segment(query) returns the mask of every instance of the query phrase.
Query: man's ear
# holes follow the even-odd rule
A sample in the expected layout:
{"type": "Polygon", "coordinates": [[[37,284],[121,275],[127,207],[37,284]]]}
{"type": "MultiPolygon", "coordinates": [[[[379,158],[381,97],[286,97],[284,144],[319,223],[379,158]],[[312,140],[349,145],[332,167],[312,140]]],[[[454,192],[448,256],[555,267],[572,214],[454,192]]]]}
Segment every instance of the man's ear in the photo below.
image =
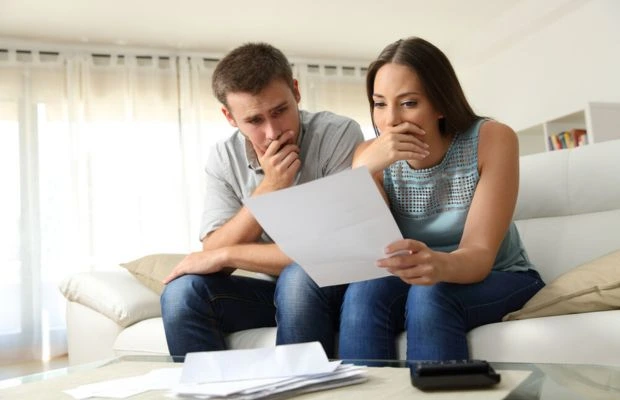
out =
{"type": "Polygon", "coordinates": [[[299,90],[298,83],[297,79],[293,79],[293,92],[296,102],[299,103],[301,99],[300,93],[299,90]]]}
{"type": "Polygon", "coordinates": [[[237,124],[231,112],[224,106],[222,106],[221,110],[227,120],[232,127],[238,128],[237,124]]]}

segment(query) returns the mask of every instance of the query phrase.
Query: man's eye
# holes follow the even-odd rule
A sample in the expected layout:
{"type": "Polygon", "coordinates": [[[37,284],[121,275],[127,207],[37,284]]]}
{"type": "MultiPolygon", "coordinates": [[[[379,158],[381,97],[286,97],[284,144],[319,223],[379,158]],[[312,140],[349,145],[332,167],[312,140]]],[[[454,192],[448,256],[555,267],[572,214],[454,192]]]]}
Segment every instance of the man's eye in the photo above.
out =
{"type": "Polygon", "coordinates": [[[274,111],[273,115],[276,116],[278,116],[284,113],[288,109],[285,107],[278,109],[274,111]]]}

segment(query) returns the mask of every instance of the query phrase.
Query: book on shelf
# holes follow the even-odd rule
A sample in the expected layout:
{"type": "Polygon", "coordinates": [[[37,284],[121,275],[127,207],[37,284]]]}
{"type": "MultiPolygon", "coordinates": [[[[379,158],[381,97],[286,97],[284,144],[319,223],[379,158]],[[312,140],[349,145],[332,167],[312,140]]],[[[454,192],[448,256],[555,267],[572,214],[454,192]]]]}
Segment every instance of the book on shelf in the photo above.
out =
{"type": "Polygon", "coordinates": [[[554,150],[561,149],[578,147],[587,144],[587,131],[584,129],[569,129],[571,130],[564,131],[551,135],[549,139],[550,148],[554,150]]]}

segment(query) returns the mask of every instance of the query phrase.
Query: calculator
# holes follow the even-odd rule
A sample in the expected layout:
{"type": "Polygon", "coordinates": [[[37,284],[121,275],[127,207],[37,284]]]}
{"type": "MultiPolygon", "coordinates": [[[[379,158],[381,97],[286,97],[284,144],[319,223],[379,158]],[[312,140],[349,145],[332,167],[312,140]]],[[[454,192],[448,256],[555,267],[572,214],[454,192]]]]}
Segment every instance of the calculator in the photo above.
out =
{"type": "Polygon", "coordinates": [[[489,363],[483,360],[452,360],[448,361],[423,361],[410,363],[411,383],[420,390],[438,390],[461,389],[490,387],[500,382],[500,374],[496,373],[489,363]]]}

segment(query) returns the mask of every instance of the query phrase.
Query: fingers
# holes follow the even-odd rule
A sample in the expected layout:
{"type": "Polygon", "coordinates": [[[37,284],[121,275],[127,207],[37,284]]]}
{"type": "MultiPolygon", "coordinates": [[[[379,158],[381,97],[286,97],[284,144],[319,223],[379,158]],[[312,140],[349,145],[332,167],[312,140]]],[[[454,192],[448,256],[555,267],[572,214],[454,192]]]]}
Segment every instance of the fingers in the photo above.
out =
{"type": "Polygon", "coordinates": [[[269,141],[266,149],[264,155],[268,156],[272,156],[278,153],[287,146],[291,145],[297,148],[296,144],[292,142],[294,137],[294,131],[288,130],[283,133],[276,139],[269,141]]]}
{"type": "Polygon", "coordinates": [[[268,191],[276,190],[288,187],[293,184],[294,179],[301,166],[301,160],[299,156],[299,148],[296,143],[291,143],[294,136],[293,131],[287,131],[281,135],[278,139],[272,141],[263,155],[259,160],[265,174],[265,178],[261,184],[263,188],[267,188],[268,191]]]}
{"type": "Polygon", "coordinates": [[[173,280],[185,274],[178,269],[178,266],[171,271],[171,273],[162,280],[162,283],[167,284],[173,280]]]}
{"type": "MultiPolygon", "coordinates": [[[[289,166],[294,160],[299,158],[299,149],[297,145],[287,144],[271,155],[267,152],[264,154],[271,159],[271,165],[276,166],[281,165],[285,166],[289,166]]],[[[274,146],[277,141],[273,141],[268,150],[269,151],[273,145],[274,146]]]]}
{"type": "Polygon", "coordinates": [[[167,284],[173,280],[181,276],[191,272],[196,269],[196,262],[199,260],[202,253],[198,252],[196,253],[191,253],[182,260],[172,270],[169,275],[165,277],[162,281],[162,283],[167,284]]]}
{"type": "Polygon", "coordinates": [[[430,153],[428,144],[424,142],[418,137],[409,133],[394,132],[390,132],[377,138],[377,146],[382,147],[383,148],[382,153],[387,156],[389,163],[393,162],[397,160],[421,160],[427,157],[430,153]]]}
{"type": "Polygon", "coordinates": [[[404,239],[392,243],[385,248],[386,257],[377,261],[377,266],[384,268],[407,283],[421,285],[430,285],[436,283],[438,274],[433,260],[432,253],[423,242],[410,239],[404,239]]]}
{"type": "Polygon", "coordinates": [[[398,133],[408,134],[410,136],[418,137],[422,137],[427,134],[422,128],[415,124],[408,122],[404,122],[391,128],[391,132],[398,133]]]}
{"type": "Polygon", "coordinates": [[[398,240],[388,245],[384,250],[386,255],[391,255],[395,253],[402,252],[408,252],[411,254],[419,252],[427,248],[427,246],[422,242],[416,240],[410,239],[401,239],[403,240],[398,240]]]}

